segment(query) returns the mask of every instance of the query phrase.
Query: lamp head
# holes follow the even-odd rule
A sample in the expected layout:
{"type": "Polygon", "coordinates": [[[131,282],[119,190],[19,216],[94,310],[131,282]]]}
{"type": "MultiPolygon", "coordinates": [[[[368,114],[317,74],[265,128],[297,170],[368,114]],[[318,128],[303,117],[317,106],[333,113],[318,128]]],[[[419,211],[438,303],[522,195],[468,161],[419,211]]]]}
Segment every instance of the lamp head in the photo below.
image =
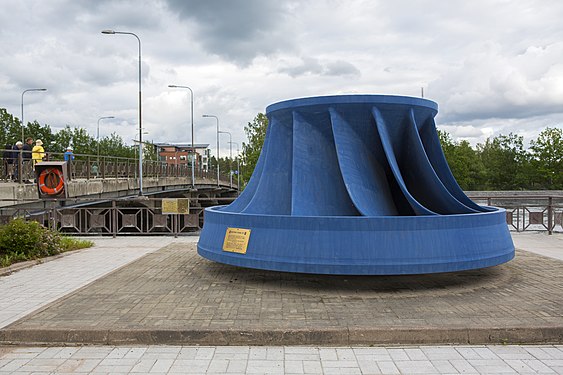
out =
{"type": "Polygon", "coordinates": [[[169,88],[176,88],[179,86],[175,85],[168,85],[169,88]]]}
{"type": "Polygon", "coordinates": [[[115,34],[115,31],[113,30],[109,30],[110,29],[106,30],[102,30],[101,33],[104,34],[115,34]]]}

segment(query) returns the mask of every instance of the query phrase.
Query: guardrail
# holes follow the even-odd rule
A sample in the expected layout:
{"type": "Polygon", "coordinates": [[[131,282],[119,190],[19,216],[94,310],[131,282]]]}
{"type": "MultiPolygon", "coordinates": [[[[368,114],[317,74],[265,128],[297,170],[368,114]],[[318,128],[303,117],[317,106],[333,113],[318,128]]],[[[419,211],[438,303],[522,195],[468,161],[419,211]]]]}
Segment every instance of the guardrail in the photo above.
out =
{"type": "MultiPolygon", "coordinates": [[[[189,213],[163,213],[163,200],[168,198],[153,198],[139,197],[137,198],[120,198],[103,200],[95,199],[66,199],[63,207],[55,207],[57,202],[44,202],[46,208],[39,210],[34,210],[12,207],[0,208],[0,224],[19,217],[28,220],[34,220],[65,233],[80,235],[177,235],[196,231],[202,228],[204,221],[204,208],[215,205],[228,204],[236,198],[182,198],[189,200],[189,213]]],[[[491,205],[505,208],[507,225],[511,231],[546,231],[549,235],[555,232],[563,233],[563,196],[511,196],[495,197],[480,196],[471,198],[480,204],[491,205]]]]}
{"type": "Polygon", "coordinates": [[[475,202],[482,205],[502,207],[506,209],[506,221],[510,229],[519,232],[528,230],[539,231],[547,231],[549,235],[555,232],[563,232],[563,195],[547,195],[488,195],[468,196],[475,202]]]}
{"type": "MultiPolygon", "coordinates": [[[[190,202],[186,212],[178,213],[165,213],[163,203],[166,199],[173,200],[175,198],[143,198],[130,198],[110,199],[102,201],[96,200],[80,200],[66,199],[64,207],[48,207],[38,210],[10,207],[0,208],[0,225],[16,218],[36,221],[45,226],[67,234],[82,235],[110,235],[114,237],[118,235],[178,235],[200,230],[203,225],[205,207],[221,204],[228,204],[236,198],[179,198],[190,202]]],[[[45,202],[46,206],[55,204],[58,202],[45,202]]]]}
{"type": "MultiPolygon", "coordinates": [[[[71,179],[100,179],[138,178],[139,167],[138,159],[112,156],[81,154],[73,154],[74,159],[69,161],[71,179]]],[[[0,167],[0,175],[4,182],[16,182],[21,184],[33,182],[35,176],[30,151],[15,151],[12,157],[3,159],[3,163],[0,167]]],[[[186,164],[168,164],[162,161],[145,160],[143,162],[143,177],[184,177],[191,178],[191,165],[186,160],[186,164]]],[[[217,170],[213,167],[207,170],[197,169],[194,174],[196,179],[205,179],[217,183],[217,170]]],[[[228,174],[220,173],[220,184],[236,187],[236,175],[232,178],[228,174]]],[[[53,161],[64,161],[64,153],[47,152],[44,160],[53,161]]],[[[193,185],[196,181],[191,181],[193,185]]]]}

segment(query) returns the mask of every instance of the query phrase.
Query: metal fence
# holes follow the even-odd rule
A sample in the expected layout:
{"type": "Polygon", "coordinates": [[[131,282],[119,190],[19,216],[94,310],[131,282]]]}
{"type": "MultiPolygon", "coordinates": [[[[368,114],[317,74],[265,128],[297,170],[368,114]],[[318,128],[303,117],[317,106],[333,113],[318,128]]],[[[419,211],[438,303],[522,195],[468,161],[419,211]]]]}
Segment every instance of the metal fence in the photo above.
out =
{"type": "MultiPolygon", "coordinates": [[[[100,178],[105,179],[138,178],[139,167],[138,159],[111,156],[80,154],[74,154],[74,160],[68,161],[71,179],[93,179],[100,178]]],[[[29,183],[35,179],[33,165],[30,151],[16,151],[12,158],[4,158],[0,170],[1,179],[5,182],[29,183]]],[[[143,162],[143,177],[191,177],[191,164],[187,162],[182,164],[168,164],[162,161],[145,160],[143,162]]],[[[217,173],[214,166],[206,170],[196,168],[194,175],[196,180],[204,180],[217,183],[217,173]]],[[[220,182],[226,185],[236,186],[236,175],[233,179],[228,173],[220,173],[220,182]]],[[[45,159],[49,161],[64,161],[64,153],[47,152],[45,159]]]]}
{"type": "MultiPolygon", "coordinates": [[[[92,205],[93,201],[83,201],[79,202],[70,200],[65,201],[69,205],[62,207],[46,207],[40,210],[35,210],[13,207],[5,207],[0,209],[0,223],[4,224],[16,218],[36,221],[45,226],[67,234],[86,235],[154,235],[176,235],[199,231],[202,227],[204,219],[204,207],[232,202],[235,198],[182,198],[190,201],[188,213],[163,213],[163,200],[168,198],[151,198],[125,199],[121,198],[106,200],[92,205]]],[[[53,205],[58,202],[45,202],[46,206],[53,205]]]]}
{"type": "MultiPolygon", "coordinates": [[[[164,198],[143,198],[121,199],[109,199],[102,202],[90,200],[67,200],[64,207],[55,207],[56,202],[44,202],[45,208],[41,210],[32,210],[13,207],[0,208],[0,222],[5,223],[17,217],[38,221],[44,225],[68,234],[87,235],[178,235],[197,231],[202,228],[204,221],[204,207],[229,203],[236,198],[189,198],[190,204],[189,213],[175,214],[162,213],[162,202],[164,198]]],[[[506,208],[506,221],[509,229],[513,231],[545,231],[550,234],[556,232],[563,233],[563,196],[511,196],[495,197],[480,196],[472,198],[478,203],[506,208]]]]}
{"type": "Polygon", "coordinates": [[[502,207],[506,209],[506,221],[509,229],[517,232],[526,231],[547,231],[549,235],[555,232],[563,232],[563,195],[500,195],[489,195],[469,196],[472,200],[479,204],[490,206],[502,207]]]}

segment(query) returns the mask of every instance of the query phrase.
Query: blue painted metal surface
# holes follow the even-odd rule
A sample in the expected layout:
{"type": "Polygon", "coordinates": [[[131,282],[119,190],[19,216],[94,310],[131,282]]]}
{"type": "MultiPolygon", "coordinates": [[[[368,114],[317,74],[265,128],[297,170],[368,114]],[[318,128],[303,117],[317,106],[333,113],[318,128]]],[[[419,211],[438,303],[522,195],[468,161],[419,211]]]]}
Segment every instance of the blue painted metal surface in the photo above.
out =
{"type": "Polygon", "coordinates": [[[514,248],[506,223],[504,209],[479,206],[467,198],[453,177],[441,150],[434,122],[438,104],[428,100],[408,97],[373,95],[344,95],[296,99],[273,104],[266,109],[269,125],[263,149],[251,180],[241,195],[230,205],[205,209],[205,222],[198,245],[198,253],[207,259],[238,266],[291,272],[362,275],[427,273],[456,271],[494,266],[514,258],[514,248]],[[250,238],[244,254],[223,250],[227,228],[250,229],[250,238]]]}

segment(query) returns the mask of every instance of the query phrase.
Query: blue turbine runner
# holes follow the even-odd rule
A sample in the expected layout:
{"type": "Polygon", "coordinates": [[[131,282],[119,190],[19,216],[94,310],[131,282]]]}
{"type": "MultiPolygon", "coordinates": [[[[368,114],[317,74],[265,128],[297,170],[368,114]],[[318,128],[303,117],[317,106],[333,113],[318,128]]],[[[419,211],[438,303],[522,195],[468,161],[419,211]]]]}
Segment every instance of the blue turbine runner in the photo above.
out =
{"type": "Polygon", "coordinates": [[[514,247],[505,220],[505,211],[499,208],[478,206],[466,196],[455,180],[442,153],[434,121],[438,104],[424,99],[395,96],[371,95],[343,95],[295,99],[270,105],[266,111],[269,121],[265,142],[255,170],[245,190],[231,205],[206,208],[205,222],[198,245],[198,253],[207,259],[237,266],[290,272],[363,275],[412,274],[456,271],[494,266],[508,261],[514,257],[514,247]],[[229,228],[245,232],[247,241],[235,252],[227,246],[225,240],[229,228]]]}

